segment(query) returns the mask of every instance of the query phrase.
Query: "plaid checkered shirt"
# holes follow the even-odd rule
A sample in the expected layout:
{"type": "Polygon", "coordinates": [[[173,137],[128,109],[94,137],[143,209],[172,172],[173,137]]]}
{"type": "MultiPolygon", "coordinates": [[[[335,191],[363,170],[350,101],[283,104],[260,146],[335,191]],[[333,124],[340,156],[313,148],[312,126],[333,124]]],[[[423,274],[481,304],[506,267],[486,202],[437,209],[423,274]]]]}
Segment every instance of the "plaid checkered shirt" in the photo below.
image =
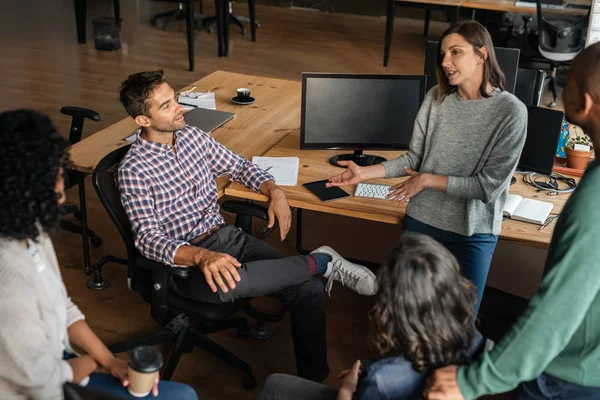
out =
{"type": "Polygon", "coordinates": [[[262,183],[274,178],[247,160],[231,151],[197,128],[187,125],[183,130],[175,132],[175,152],[172,145],[148,141],[142,138],[138,129],[138,139],[131,147],[118,168],[118,184],[121,200],[131,224],[137,249],[146,257],[172,266],[179,266],[174,263],[174,257],[179,247],[185,245],[210,229],[225,222],[219,211],[216,178],[227,173],[230,180],[237,181],[258,192],[262,183]]]}

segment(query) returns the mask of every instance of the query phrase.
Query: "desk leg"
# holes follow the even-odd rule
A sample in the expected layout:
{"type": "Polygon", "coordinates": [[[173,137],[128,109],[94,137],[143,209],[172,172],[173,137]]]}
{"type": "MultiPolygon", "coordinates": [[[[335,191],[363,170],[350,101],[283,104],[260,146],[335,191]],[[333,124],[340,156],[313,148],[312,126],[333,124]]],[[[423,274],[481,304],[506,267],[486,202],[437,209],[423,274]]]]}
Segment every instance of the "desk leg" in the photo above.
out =
{"type": "Polygon", "coordinates": [[[454,12],[451,13],[451,18],[450,16],[451,22],[450,20],[451,25],[456,25],[459,19],[461,7],[455,7],[454,12]]]}
{"type": "Polygon", "coordinates": [[[392,39],[394,26],[395,10],[395,0],[388,0],[387,3],[386,28],[384,50],[384,60],[383,64],[385,68],[388,64],[392,39]]]}
{"type": "Polygon", "coordinates": [[[82,44],[86,43],[86,18],[87,0],[74,0],[75,15],[76,19],[76,24],[78,43],[82,44]]]}
{"type": "Polygon", "coordinates": [[[118,26],[120,27],[121,22],[120,13],[120,0],[113,0],[113,1],[115,20],[118,26]]]}
{"type": "Polygon", "coordinates": [[[221,57],[224,55],[223,40],[223,34],[222,27],[223,23],[222,18],[222,0],[215,0],[215,17],[217,30],[218,52],[218,56],[221,57]]]}
{"type": "Polygon", "coordinates": [[[189,63],[189,71],[194,71],[194,13],[193,15],[194,9],[194,0],[189,0],[185,3],[186,7],[186,11],[187,33],[188,51],[189,63]]]}
{"type": "Polygon", "coordinates": [[[85,174],[79,172],[79,181],[78,185],[79,191],[79,197],[81,220],[82,234],[83,242],[84,264],[84,274],[89,275],[93,272],[90,265],[89,242],[87,219],[86,197],[85,194],[85,174]]]}
{"type": "Polygon", "coordinates": [[[222,6],[222,20],[223,40],[224,56],[226,57],[228,56],[229,42],[229,34],[230,28],[229,30],[230,18],[230,0],[221,0],[222,6]]]}

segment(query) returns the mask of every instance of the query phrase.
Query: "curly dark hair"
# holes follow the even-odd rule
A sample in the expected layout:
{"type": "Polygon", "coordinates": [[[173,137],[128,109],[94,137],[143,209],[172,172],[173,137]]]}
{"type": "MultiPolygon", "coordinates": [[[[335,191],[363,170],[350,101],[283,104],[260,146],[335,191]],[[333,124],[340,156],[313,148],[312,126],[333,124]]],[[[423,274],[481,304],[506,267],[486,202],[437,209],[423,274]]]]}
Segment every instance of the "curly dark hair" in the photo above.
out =
{"type": "Polygon", "coordinates": [[[39,236],[41,230],[48,232],[57,226],[60,216],[58,197],[55,188],[60,168],[68,164],[67,142],[55,128],[48,117],[34,110],[14,110],[0,113],[0,175],[0,237],[22,240],[28,238],[34,240],[39,236]]]}
{"type": "Polygon", "coordinates": [[[149,106],[146,100],[150,98],[153,90],[162,84],[166,82],[163,70],[149,71],[141,72],[129,75],[127,79],[122,82],[120,89],[120,101],[129,115],[134,118],[140,115],[150,117],[149,106]]]}
{"type": "Polygon", "coordinates": [[[406,232],[389,258],[378,273],[379,289],[375,305],[369,315],[375,329],[373,343],[381,357],[396,355],[402,355],[410,362],[415,370],[421,372],[452,364],[464,364],[469,362],[468,354],[474,339],[474,326],[476,294],[474,285],[460,274],[460,268],[456,259],[445,247],[430,237],[422,234],[406,232]]]}

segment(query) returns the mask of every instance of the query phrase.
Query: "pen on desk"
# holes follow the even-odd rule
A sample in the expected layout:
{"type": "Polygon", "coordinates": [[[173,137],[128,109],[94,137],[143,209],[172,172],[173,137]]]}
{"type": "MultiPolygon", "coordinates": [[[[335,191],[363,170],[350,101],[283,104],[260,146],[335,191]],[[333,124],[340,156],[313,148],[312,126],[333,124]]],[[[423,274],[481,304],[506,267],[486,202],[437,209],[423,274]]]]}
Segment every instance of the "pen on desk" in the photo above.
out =
{"type": "Polygon", "coordinates": [[[541,230],[548,226],[555,218],[549,217],[548,217],[544,223],[540,226],[539,230],[541,230]]]}
{"type": "Polygon", "coordinates": [[[196,108],[198,108],[198,106],[193,104],[183,103],[185,102],[179,102],[180,105],[188,106],[196,108]]]}
{"type": "Polygon", "coordinates": [[[264,172],[268,172],[269,170],[273,168],[273,166],[269,166],[268,168],[264,169],[264,172]]]}

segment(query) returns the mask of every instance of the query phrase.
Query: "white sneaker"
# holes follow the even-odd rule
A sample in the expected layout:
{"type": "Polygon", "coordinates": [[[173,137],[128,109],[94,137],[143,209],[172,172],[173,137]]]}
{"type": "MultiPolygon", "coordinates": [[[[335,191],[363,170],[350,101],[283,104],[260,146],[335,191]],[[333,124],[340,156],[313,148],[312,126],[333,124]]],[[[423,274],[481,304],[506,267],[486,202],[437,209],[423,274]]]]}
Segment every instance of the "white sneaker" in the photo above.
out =
{"type": "Polygon", "coordinates": [[[353,290],[362,295],[370,296],[375,294],[378,288],[376,280],[375,274],[367,268],[363,266],[349,262],[329,246],[322,246],[310,253],[312,254],[319,253],[329,255],[333,260],[328,263],[326,272],[323,276],[328,279],[325,289],[330,295],[334,279],[338,281],[343,285],[353,290]]]}

